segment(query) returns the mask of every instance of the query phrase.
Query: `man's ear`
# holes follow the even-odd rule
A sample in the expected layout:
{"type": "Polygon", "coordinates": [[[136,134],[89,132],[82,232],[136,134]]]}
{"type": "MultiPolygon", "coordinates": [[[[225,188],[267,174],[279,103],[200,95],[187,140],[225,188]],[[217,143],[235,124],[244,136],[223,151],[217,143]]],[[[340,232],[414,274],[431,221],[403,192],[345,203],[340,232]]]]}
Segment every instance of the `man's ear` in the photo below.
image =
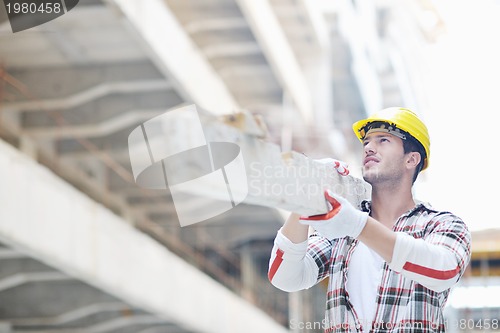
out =
{"type": "Polygon", "coordinates": [[[407,154],[407,166],[413,168],[417,168],[421,160],[421,154],[417,152],[411,152],[407,154]]]}

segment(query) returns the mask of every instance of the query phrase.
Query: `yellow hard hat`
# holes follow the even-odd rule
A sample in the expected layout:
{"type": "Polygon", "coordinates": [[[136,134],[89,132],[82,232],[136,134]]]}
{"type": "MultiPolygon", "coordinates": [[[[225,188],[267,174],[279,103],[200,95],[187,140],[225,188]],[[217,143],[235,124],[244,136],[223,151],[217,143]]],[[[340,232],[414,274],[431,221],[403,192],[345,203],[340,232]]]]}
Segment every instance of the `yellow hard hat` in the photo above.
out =
{"type": "Polygon", "coordinates": [[[365,119],[358,121],[353,124],[353,130],[361,142],[367,133],[367,126],[375,122],[382,122],[387,123],[392,126],[407,133],[417,140],[424,148],[426,155],[422,170],[427,168],[430,155],[430,139],[426,125],[422,122],[414,112],[409,109],[400,107],[392,107],[381,110],[365,119]]]}

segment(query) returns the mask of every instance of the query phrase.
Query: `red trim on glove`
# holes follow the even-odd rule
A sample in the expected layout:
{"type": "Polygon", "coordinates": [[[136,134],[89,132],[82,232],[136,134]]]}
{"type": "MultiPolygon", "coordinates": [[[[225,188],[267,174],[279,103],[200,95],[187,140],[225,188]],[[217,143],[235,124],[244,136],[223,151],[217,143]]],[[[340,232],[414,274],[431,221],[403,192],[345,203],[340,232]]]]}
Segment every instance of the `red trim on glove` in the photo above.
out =
{"type": "Polygon", "coordinates": [[[280,249],[277,249],[276,253],[276,257],[274,260],[268,273],[268,277],[271,282],[280,266],[283,260],[283,256],[284,252],[280,249]]]}
{"type": "Polygon", "coordinates": [[[343,166],[342,167],[343,170],[339,170],[339,167],[341,167],[341,165],[339,161],[335,161],[334,163],[334,167],[340,175],[345,176],[349,175],[349,169],[347,167],[343,166]]]}
{"type": "Polygon", "coordinates": [[[301,216],[300,219],[303,220],[327,220],[333,218],[339,212],[341,208],[341,204],[334,198],[329,195],[328,191],[325,191],[325,197],[330,204],[331,204],[332,208],[328,213],[319,215],[315,215],[307,217],[305,217],[301,216]]]}

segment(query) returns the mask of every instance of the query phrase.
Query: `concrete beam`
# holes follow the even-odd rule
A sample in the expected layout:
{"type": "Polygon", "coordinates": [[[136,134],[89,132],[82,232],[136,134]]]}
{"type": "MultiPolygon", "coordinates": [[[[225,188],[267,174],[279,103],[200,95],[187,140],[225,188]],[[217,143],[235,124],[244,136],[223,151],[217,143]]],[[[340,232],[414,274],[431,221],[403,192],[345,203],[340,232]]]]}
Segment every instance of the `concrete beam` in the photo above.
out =
{"type": "Polygon", "coordinates": [[[167,81],[159,79],[157,80],[141,80],[129,81],[103,82],[89,88],[66,97],[50,99],[42,99],[31,101],[9,103],[5,103],[2,107],[14,112],[27,111],[48,111],[69,109],[74,108],[111,94],[121,94],[168,90],[173,86],[167,81]]]}
{"type": "Polygon", "coordinates": [[[133,210],[138,213],[143,214],[163,214],[171,216],[174,216],[176,212],[174,206],[170,202],[166,202],[161,204],[158,204],[158,202],[153,202],[151,203],[145,203],[135,204],[131,205],[133,210]]]}
{"type": "Polygon", "coordinates": [[[193,223],[202,221],[201,217],[212,212],[200,211],[205,207],[206,199],[214,205],[229,201],[234,205],[241,202],[293,211],[305,215],[313,215],[326,213],[328,208],[324,198],[324,190],[328,188],[345,197],[357,206],[371,195],[368,183],[350,176],[340,176],[332,165],[326,165],[310,159],[294,151],[282,153],[279,146],[265,141],[266,130],[261,120],[248,113],[240,113],[222,117],[217,117],[198,114],[195,106],[191,105],[172,110],[150,120],[132,131],[129,137],[129,145],[132,171],[138,184],[147,188],[167,189],[167,183],[176,206],[181,225],[185,225],[181,216],[186,212],[185,222],[193,223]],[[208,155],[203,154],[202,147],[210,147],[208,155]],[[189,213],[184,209],[187,201],[191,202],[189,213]],[[218,172],[224,173],[224,182],[217,176],[218,172]],[[234,147],[225,143],[232,143],[240,149],[231,152],[234,147]],[[192,151],[191,155],[180,155],[187,151],[192,151]],[[182,202],[177,201],[182,196],[182,202]]]}
{"type": "Polygon", "coordinates": [[[304,120],[309,123],[312,119],[312,101],[308,85],[301,68],[291,47],[268,0],[238,0],[237,2],[248,21],[253,32],[282,87],[290,96],[293,101],[295,106],[302,115],[304,120]]]}
{"type": "Polygon", "coordinates": [[[339,31],[342,37],[348,42],[352,58],[351,70],[357,82],[366,113],[371,114],[379,110],[383,107],[383,94],[377,73],[377,63],[367,55],[367,50],[371,51],[369,55],[378,56],[373,47],[380,44],[377,40],[376,30],[374,23],[373,10],[370,9],[373,3],[362,3],[363,10],[359,9],[350,2],[342,2],[339,17],[339,31]]]}
{"type": "Polygon", "coordinates": [[[219,57],[232,57],[249,55],[256,54],[261,54],[261,50],[259,45],[254,42],[233,42],[233,43],[213,45],[209,45],[203,49],[203,52],[207,58],[212,59],[219,57]]]}
{"type": "Polygon", "coordinates": [[[0,241],[61,270],[70,276],[84,281],[135,306],[146,310],[193,332],[221,333],[244,332],[287,332],[287,330],[275,322],[262,311],[251,305],[171,252],[148,236],[140,232],[125,221],[56,176],[52,172],[26,157],[7,144],[0,142],[0,181],[3,185],[0,190],[0,241]],[[196,318],[193,318],[193,306],[203,311],[197,311],[196,318]]]}
{"type": "Polygon", "coordinates": [[[26,283],[34,282],[55,281],[59,281],[72,280],[73,278],[59,272],[35,272],[31,273],[18,273],[4,278],[0,280],[0,291],[2,291],[22,285],[26,283]]]}
{"type": "Polygon", "coordinates": [[[223,82],[179,23],[165,1],[159,0],[138,1],[134,0],[107,0],[107,2],[118,6],[150,48],[152,56],[157,65],[167,76],[175,81],[183,97],[188,101],[192,101],[208,110],[215,112],[227,113],[239,108],[237,103],[223,82]]]}
{"type": "Polygon", "coordinates": [[[323,50],[329,46],[329,38],[328,33],[329,29],[325,22],[324,13],[318,4],[313,1],[305,0],[298,0],[293,2],[287,1],[277,1],[271,0],[274,10],[279,18],[284,29],[287,34],[291,33],[296,33],[299,35],[307,35],[309,38],[308,45],[314,50],[306,50],[310,53],[314,55],[323,50]]]}
{"type": "Polygon", "coordinates": [[[222,18],[198,20],[194,20],[190,22],[185,25],[185,30],[190,34],[194,34],[202,32],[211,31],[222,31],[227,30],[247,28],[248,24],[244,18],[236,17],[228,17],[226,18],[222,18]]]}
{"type": "Polygon", "coordinates": [[[26,257],[26,255],[17,251],[11,250],[13,249],[1,248],[0,251],[0,260],[4,260],[24,258],[26,257]]]}
{"type": "Polygon", "coordinates": [[[85,65],[73,66],[53,66],[45,68],[36,68],[22,69],[18,68],[9,70],[9,74],[26,86],[32,96],[38,101],[51,101],[58,100],[85,93],[95,94],[97,91],[109,89],[123,90],[127,91],[132,90],[144,90],[137,86],[144,84],[149,85],[159,83],[161,81],[168,83],[170,88],[171,84],[152,62],[146,59],[141,61],[115,61],[112,63],[85,65]],[[127,87],[123,86],[125,83],[127,87]]]}
{"type": "Polygon", "coordinates": [[[147,120],[164,112],[164,109],[158,109],[154,110],[133,110],[116,116],[106,121],[95,124],[91,124],[48,127],[31,127],[24,130],[24,133],[37,138],[53,139],[74,138],[78,138],[85,137],[90,138],[106,136],[127,128],[133,125],[147,120]]]}
{"type": "MultiPolygon", "coordinates": [[[[86,328],[85,331],[89,333],[96,333],[115,332],[120,330],[132,327],[135,325],[149,325],[168,324],[167,320],[151,315],[134,315],[134,316],[115,318],[86,328]]],[[[53,333],[58,333],[58,330],[54,330],[53,333]]],[[[76,329],[74,333],[79,332],[76,329]]]]}
{"type": "Polygon", "coordinates": [[[87,317],[108,312],[122,312],[130,310],[130,306],[121,302],[107,302],[103,303],[96,303],[74,309],[53,317],[27,318],[17,318],[9,319],[9,322],[16,326],[46,326],[61,325],[80,320],[87,317]]]}
{"type": "Polygon", "coordinates": [[[314,32],[313,34],[316,44],[322,49],[330,47],[329,27],[325,19],[324,15],[324,11],[313,1],[306,0],[302,0],[298,2],[298,6],[306,13],[305,17],[314,32]]]}
{"type": "Polygon", "coordinates": [[[128,148],[119,146],[117,149],[102,149],[91,152],[84,150],[77,150],[70,152],[60,151],[59,154],[61,160],[77,161],[90,163],[96,159],[96,155],[109,156],[118,162],[124,164],[129,161],[129,157],[128,148]]]}

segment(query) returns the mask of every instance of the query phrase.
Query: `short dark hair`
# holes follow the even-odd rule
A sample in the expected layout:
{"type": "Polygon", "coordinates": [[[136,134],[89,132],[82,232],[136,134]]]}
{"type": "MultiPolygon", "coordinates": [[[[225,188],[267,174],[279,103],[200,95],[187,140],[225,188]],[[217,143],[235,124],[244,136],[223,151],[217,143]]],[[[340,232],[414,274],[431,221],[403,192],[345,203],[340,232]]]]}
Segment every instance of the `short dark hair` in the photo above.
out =
{"type": "Polygon", "coordinates": [[[413,183],[417,180],[418,175],[423,168],[424,166],[424,162],[427,156],[424,148],[422,144],[415,139],[414,137],[407,133],[404,134],[406,134],[406,138],[402,140],[403,142],[404,153],[406,154],[412,152],[417,152],[421,155],[421,160],[418,165],[414,174],[413,180],[412,183],[413,183]]]}

